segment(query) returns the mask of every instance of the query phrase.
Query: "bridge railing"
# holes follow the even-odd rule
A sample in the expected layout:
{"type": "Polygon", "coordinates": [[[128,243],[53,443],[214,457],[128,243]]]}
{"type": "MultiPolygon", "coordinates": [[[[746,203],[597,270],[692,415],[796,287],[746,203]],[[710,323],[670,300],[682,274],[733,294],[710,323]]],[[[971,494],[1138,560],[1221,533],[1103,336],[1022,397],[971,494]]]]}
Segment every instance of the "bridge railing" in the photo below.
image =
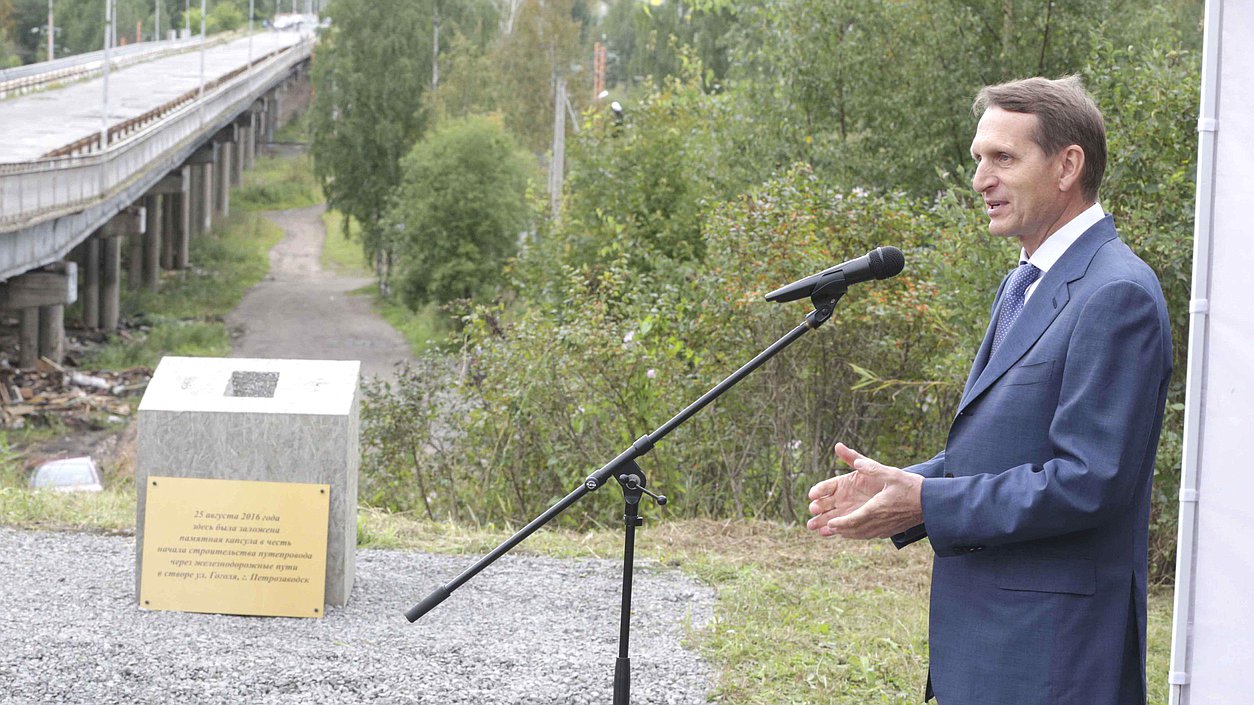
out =
{"type": "Polygon", "coordinates": [[[241,112],[296,64],[309,57],[314,42],[311,37],[257,60],[251,72],[244,68],[207,85],[202,100],[195,101],[199,88],[171,101],[155,111],[115,126],[110,131],[108,148],[99,151],[99,134],[84,139],[82,148],[61,154],[66,148],[50,153],[50,158],[27,162],[0,164],[0,233],[23,229],[35,223],[78,211],[93,203],[109,198],[149,171],[151,164],[204,136],[215,127],[215,119],[223,114],[241,112]]]}
{"type": "MultiPolygon", "coordinates": [[[[88,53],[70,56],[59,59],[0,70],[0,99],[18,95],[54,84],[94,77],[102,72],[104,51],[96,51],[88,53]]],[[[163,56],[186,51],[199,46],[202,37],[194,36],[188,38],[148,42],[111,48],[110,65],[112,71],[163,56]]],[[[213,45],[235,38],[239,33],[216,35],[207,41],[213,45]]]]}

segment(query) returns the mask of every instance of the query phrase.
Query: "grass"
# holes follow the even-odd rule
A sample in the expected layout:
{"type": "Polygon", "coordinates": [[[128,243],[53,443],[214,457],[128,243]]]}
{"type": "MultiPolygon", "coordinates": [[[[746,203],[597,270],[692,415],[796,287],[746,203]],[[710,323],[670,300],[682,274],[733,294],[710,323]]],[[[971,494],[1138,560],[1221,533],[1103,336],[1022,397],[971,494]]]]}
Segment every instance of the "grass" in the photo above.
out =
{"type": "Polygon", "coordinates": [[[374,276],[371,268],[364,255],[360,239],[359,228],[355,222],[349,221],[346,229],[344,216],[337,211],[329,210],[322,215],[326,233],[321,258],[321,268],[346,276],[374,276]]]}
{"type": "Polygon", "coordinates": [[[430,303],[415,311],[392,299],[382,297],[374,290],[374,308],[384,319],[405,338],[414,354],[418,355],[427,350],[441,348],[447,344],[451,327],[439,306],[430,303]]]}
{"type": "Polygon", "coordinates": [[[0,521],[3,525],[31,529],[83,531],[124,534],[133,534],[135,524],[136,496],[132,486],[121,485],[98,493],[62,493],[46,490],[36,490],[11,486],[0,487],[0,521]]]}
{"type": "Polygon", "coordinates": [[[295,156],[269,156],[257,158],[252,169],[244,172],[243,185],[232,193],[232,208],[249,211],[264,210],[283,210],[316,205],[324,200],[313,170],[311,157],[305,153],[295,156]]]}
{"type": "Polygon", "coordinates": [[[237,305],[248,289],[262,279],[269,267],[268,251],[283,237],[280,228],[256,213],[242,212],[216,224],[211,233],[192,239],[190,257],[192,268],[167,274],[158,293],[143,290],[127,292],[122,301],[122,313],[131,323],[146,326],[148,330],[130,337],[116,336],[81,362],[84,367],[99,369],[122,369],[139,366],[153,367],[164,355],[223,356],[229,354],[232,342],[222,318],[237,305]]]}
{"type": "MultiPolygon", "coordinates": [[[[372,295],[374,309],[395,329],[404,337],[415,355],[446,344],[451,327],[438,306],[428,305],[416,311],[410,309],[393,298],[385,298],[379,294],[374,284],[354,292],[355,295],[372,295]]],[[[335,211],[327,211],[323,216],[326,232],[321,261],[323,268],[346,276],[373,276],[362,250],[359,231],[355,222],[349,222],[347,234],[344,226],[345,220],[341,214],[335,211]]]]}
{"type": "MultiPolygon", "coordinates": [[[[923,545],[898,551],[885,542],[819,540],[801,528],[764,522],[654,519],[637,534],[637,557],[685,571],[716,589],[717,601],[715,621],[689,636],[690,645],[700,650],[720,673],[714,696],[720,703],[835,705],[920,703],[927,662],[926,624],[931,554],[923,545]]],[[[359,513],[359,543],[374,547],[476,555],[484,554],[510,535],[510,530],[492,530],[425,521],[364,507],[359,513]]],[[[615,529],[582,533],[563,530],[542,530],[520,545],[518,551],[556,557],[588,556],[618,560],[621,555],[621,533],[615,529]]],[[[1172,603],[1168,589],[1151,593],[1148,632],[1149,704],[1166,703],[1172,603]]]]}

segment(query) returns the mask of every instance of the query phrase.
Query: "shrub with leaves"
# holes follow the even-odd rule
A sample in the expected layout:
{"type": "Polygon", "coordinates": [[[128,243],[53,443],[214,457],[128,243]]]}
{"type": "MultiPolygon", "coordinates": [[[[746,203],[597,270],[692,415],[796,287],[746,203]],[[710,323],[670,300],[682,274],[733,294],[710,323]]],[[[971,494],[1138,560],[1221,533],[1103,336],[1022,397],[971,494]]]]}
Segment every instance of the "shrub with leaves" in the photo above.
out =
{"type": "Polygon", "coordinates": [[[402,297],[413,308],[429,302],[442,303],[492,292],[501,279],[499,273],[507,258],[513,255],[530,215],[527,192],[532,165],[497,121],[482,116],[447,123],[417,144],[402,161],[402,182],[383,227],[395,243],[397,279],[402,297]]]}

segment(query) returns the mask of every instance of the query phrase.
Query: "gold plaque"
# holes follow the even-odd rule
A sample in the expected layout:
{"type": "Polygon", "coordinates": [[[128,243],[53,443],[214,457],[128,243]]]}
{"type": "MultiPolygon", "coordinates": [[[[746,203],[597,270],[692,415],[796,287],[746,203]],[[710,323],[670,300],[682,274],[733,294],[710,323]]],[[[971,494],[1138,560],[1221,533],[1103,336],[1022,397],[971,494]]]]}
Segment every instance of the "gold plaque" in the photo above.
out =
{"type": "Polygon", "coordinates": [[[139,605],[146,609],[264,616],[323,617],[330,485],[149,476],[147,480],[139,605]]]}

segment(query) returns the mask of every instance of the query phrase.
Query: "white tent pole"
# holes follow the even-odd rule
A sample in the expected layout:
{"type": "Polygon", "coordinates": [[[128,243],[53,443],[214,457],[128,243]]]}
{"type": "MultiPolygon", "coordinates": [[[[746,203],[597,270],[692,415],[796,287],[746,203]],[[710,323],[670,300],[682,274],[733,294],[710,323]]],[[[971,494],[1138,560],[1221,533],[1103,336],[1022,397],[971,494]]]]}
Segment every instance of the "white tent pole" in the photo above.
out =
{"type": "Polygon", "coordinates": [[[1182,705],[1189,681],[1189,636],[1193,615],[1192,592],[1195,563],[1194,550],[1198,502],[1199,443],[1201,430],[1207,342],[1214,201],[1213,188],[1216,151],[1219,61],[1222,36],[1222,0],[1206,0],[1198,128],[1199,131],[1192,286],[1185,401],[1175,584],[1174,617],[1168,679],[1170,686],[1169,705],[1182,705]]]}

